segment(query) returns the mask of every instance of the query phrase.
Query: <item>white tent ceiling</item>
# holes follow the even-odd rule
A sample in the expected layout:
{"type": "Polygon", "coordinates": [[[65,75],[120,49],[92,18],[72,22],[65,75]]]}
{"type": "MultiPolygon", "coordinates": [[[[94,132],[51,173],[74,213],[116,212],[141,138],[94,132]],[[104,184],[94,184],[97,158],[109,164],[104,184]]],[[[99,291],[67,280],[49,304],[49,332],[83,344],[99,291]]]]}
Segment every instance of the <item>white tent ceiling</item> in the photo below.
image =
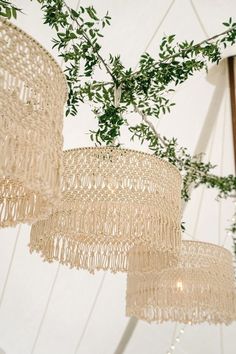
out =
{"type": "MultiPolygon", "coordinates": [[[[168,352],[173,340],[183,326],[170,323],[159,325],[139,321],[133,333],[126,329],[128,324],[133,324],[125,316],[125,298],[126,276],[122,274],[98,273],[91,275],[87,272],[74,270],[55,264],[43,263],[37,254],[30,255],[27,246],[29,239],[29,227],[24,225],[15,229],[0,229],[0,347],[7,354],[164,354],[168,352]],[[127,345],[123,351],[119,345],[124,332],[127,345]]],[[[107,29],[103,44],[104,55],[110,52],[120,54],[125,64],[135,67],[142,51],[147,50],[154,55],[162,35],[176,33],[178,39],[193,39],[197,41],[222,31],[221,23],[236,13],[236,0],[177,0],[173,1],[149,0],[96,0],[92,1],[80,0],[81,6],[92,5],[102,14],[109,10],[112,17],[112,26],[107,29]]],[[[218,165],[216,172],[226,174],[233,172],[233,156],[228,83],[226,64],[224,60],[218,68],[211,68],[208,76],[203,72],[196,75],[180,87],[173,96],[176,105],[171,114],[161,120],[158,126],[159,131],[170,137],[176,135],[181,145],[188,147],[191,152],[207,151],[206,157],[218,165]]],[[[229,225],[233,207],[231,202],[215,203],[215,193],[200,188],[194,192],[191,202],[187,206],[184,217],[187,229],[186,238],[195,238],[221,244],[231,250],[231,239],[226,237],[225,228],[229,225]]],[[[235,338],[236,332],[236,324],[229,326],[187,326],[172,352],[176,354],[236,354],[235,338]]],[[[56,57],[56,52],[51,50],[51,32],[42,22],[38,5],[28,0],[19,0],[14,2],[24,10],[25,15],[20,15],[16,23],[20,27],[33,36],[56,57]]],[[[90,112],[89,106],[83,105],[77,117],[65,119],[64,132],[64,147],[69,148],[92,145],[87,131],[95,126],[95,121],[90,112]]],[[[130,142],[128,134],[124,130],[121,142],[127,147],[146,150],[145,146],[130,142]]],[[[235,48],[230,48],[223,55],[235,54],[235,48]]],[[[78,0],[70,0],[69,4],[75,8],[78,4],[78,0]]]]}

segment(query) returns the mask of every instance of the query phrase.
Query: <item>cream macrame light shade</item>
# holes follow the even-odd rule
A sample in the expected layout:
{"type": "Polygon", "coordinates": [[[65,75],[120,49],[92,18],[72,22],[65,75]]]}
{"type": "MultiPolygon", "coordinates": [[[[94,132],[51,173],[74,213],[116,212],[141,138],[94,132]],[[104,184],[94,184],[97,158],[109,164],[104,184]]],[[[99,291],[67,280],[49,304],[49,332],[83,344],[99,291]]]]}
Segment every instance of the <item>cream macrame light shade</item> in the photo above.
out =
{"type": "Polygon", "coordinates": [[[102,148],[86,148],[64,151],[63,200],[50,217],[43,221],[39,221],[32,226],[30,244],[31,251],[36,250],[48,261],[57,260],[72,267],[87,269],[91,272],[100,269],[115,271],[126,271],[131,268],[127,262],[127,255],[131,247],[136,246],[136,269],[142,269],[147,266],[149,253],[148,249],[152,248],[159,252],[159,263],[163,266],[169,265],[176,258],[179,251],[181,239],[180,224],[180,212],[181,206],[180,199],[181,177],[177,169],[170,164],[152,155],[125,149],[106,147],[102,148]]]}
{"type": "Polygon", "coordinates": [[[179,265],[159,272],[148,272],[141,274],[128,274],[127,284],[126,305],[126,314],[150,322],[176,321],[181,323],[192,324],[207,322],[213,324],[218,324],[220,323],[229,324],[236,319],[236,297],[232,256],[231,253],[222,247],[208,243],[193,241],[182,241],[179,265]]]}
{"type": "Polygon", "coordinates": [[[7,21],[0,19],[0,113],[1,117],[0,128],[0,227],[13,226],[20,222],[32,222],[42,217],[46,217],[51,211],[53,206],[58,202],[60,195],[60,184],[62,161],[62,144],[63,110],[67,92],[65,78],[57,63],[43,47],[27,34],[7,21]]]}

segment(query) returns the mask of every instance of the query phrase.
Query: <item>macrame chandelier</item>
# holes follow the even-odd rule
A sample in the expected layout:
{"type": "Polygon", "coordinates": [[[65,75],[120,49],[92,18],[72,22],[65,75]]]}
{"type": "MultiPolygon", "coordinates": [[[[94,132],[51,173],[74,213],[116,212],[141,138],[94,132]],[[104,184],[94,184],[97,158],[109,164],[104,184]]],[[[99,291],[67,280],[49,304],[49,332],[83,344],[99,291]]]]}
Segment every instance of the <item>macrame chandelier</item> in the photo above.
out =
{"type": "Polygon", "coordinates": [[[160,267],[167,266],[176,259],[179,252],[181,238],[180,225],[180,199],[181,177],[177,169],[167,162],[161,160],[153,155],[130,150],[112,147],[102,147],[98,148],[83,148],[64,151],[64,172],[62,184],[63,199],[50,217],[34,224],[31,231],[30,246],[31,251],[37,251],[48,261],[57,260],[72,267],[87,269],[91,272],[101,269],[108,269],[114,272],[132,270],[132,265],[128,264],[127,257],[130,248],[136,245],[135,261],[136,269],[148,269],[149,255],[149,249],[155,250],[159,254],[158,261],[160,267]]]}
{"type": "Polygon", "coordinates": [[[220,323],[229,324],[236,319],[236,297],[232,257],[230,252],[222,247],[204,242],[190,241],[182,241],[179,265],[159,272],[133,273],[128,273],[126,303],[126,314],[149,322],[156,321],[154,322],[175,321],[187,324],[195,324],[205,322],[212,324],[218,324],[220,323]]]}
{"type": "Polygon", "coordinates": [[[66,82],[59,66],[50,54],[38,43],[32,38],[21,30],[0,17],[0,113],[1,117],[0,140],[0,227],[13,226],[20,222],[33,222],[39,218],[48,216],[54,206],[58,202],[60,195],[60,184],[62,160],[62,143],[63,109],[66,98],[66,82]]]}

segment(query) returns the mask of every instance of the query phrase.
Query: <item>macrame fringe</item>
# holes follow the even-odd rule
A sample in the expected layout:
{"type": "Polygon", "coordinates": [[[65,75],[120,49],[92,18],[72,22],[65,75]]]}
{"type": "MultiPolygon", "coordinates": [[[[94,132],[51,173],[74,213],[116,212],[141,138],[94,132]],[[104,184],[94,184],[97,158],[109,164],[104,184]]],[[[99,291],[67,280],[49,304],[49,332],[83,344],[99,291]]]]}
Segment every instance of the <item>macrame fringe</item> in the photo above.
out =
{"type": "Polygon", "coordinates": [[[9,22],[0,18],[0,41],[1,45],[0,58],[0,108],[1,116],[0,139],[0,227],[14,226],[21,221],[31,223],[50,214],[52,210],[58,203],[61,196],[62,152],[63,140],[62,136],[63,120],[63,108],[66,98],[67,89],[64,75],[56,62],[42,46],[24,32],[9,22]]]}
{"type": "Polygon", "coordinates": [[[8,134],[0,133],[0,148],[2,152],[0,156],[0,227],[14,226],[19,222],[25,222],[32,223],[40,218],[44,218],[51,212],[53,207],[59,202],[60,194],[59,163],[54,166],[50,158],[41,148],[30,143],[27,132],[20,131],[21,141],[17,140],[18,133],[15,128],[15,137],[8,134]]]}
{"type": "Polygon", "coordinates": [[[76,209],[69,212],[58,212],[54,214],[49,218],[38,222],[32,226],[30,241],[30,250],[39,252],[47,261],[58,260],[63,264],[79,268],[87,269],[91,272],[101,269],[105,270],[109,269],[114,272],[121,271],[139,271],[150,270],[150,267],[155,266],[158,270],[177,262],[178,249],[180,248],[180,235],[179,226],[160,215],[153,215],[152,208],[148,209],[137,205],[131,209],[121,203],[98,203],[78,205],[76,209]],[[149,257],[152,252],[157,249],[155,264],[149,262],[149,257]],[[129,251],[131,255],[129,260],[129,251]]]}
{"type": "Polygon", "coordinates": [[[41,206],[40,211],[40,215],[47,215],[48,208],[43,209],[41,205],[47,205],[47,201],[43,201],[39,195],[31,193],[22,197],[9,199],[5,198],[1,198],[0,203],[0,227],[7,227],[14,226],[20,222],[25,222],[26,219],[32,222],[37,219],[39,213],[38,211],[38,207],[41,206]]]}
{"type": "Polygon", "coordinates": [[[153,291],[140,292],[137,299],[137,293],[134,297],[129,294],[127,298],[126,313],[127,316],[132,316],[150,323],[155,322],[160,323],[168,321],[172,321],[187,324],[196,324],[204,322],[208,322],[210,324],[224,324],[228,325],[236,320],[236,305],[235,297],[236,295],[234,290],[228,291],[224,291],[224,289],[211,289],[211,291],[202,289],[196,290],[183,294],[181,291],[177,292],[168,288],[162,290],[161,294],[157,292],[154,296],[153,291]]]}
{"type": "MultiPolygon", "coordinates": [[[[35,251],[41,254],[45,261],[51,262],[54,260],[58,261],[62,264],[79,269],[86,269],[93,274],[97,270],[110,270],[113,272],[124,272],[128,271],[138,273],[149,267],[148,258],[149,252],[147,251],[133,253],[132,256],[136,258],[135,263],[129,262],[129,254],[130,244],[115,242],[114,241],[109,244],[103,243],[105,244],[86,244],[72,240],[58,237],[53,239],[47,239],[44,243],[43,239],[35,241],[31,236],[30,247],[31,252],[35,251]]],[[[166,268],[170,265],[170,261],[173,263],[177,262],[177,258],[175,254],[164,252],[157,252],[156,261],[157,267],[160,269],[166,268]]]]}
{"type": "MultiPolygon", "coordinates": [[[[196,241],[182,241],[178,264],[170,268],[163,269],[159,272],[155,270],[141,273],[128,273],[127,280],[126,305],[126,312],[128,316],[134,316],[140,319],[150,322],[154,322],[174,321],[187,324],[190,323],[194,324],[203,322],[214,323],[224,323],[229,324],[236,319],[236,292],[233,268],[232,256],[230,252],[222,247],[212,244],[196,241]]],[[[155,260],[155,255],[150,256],[155,260]]]]}

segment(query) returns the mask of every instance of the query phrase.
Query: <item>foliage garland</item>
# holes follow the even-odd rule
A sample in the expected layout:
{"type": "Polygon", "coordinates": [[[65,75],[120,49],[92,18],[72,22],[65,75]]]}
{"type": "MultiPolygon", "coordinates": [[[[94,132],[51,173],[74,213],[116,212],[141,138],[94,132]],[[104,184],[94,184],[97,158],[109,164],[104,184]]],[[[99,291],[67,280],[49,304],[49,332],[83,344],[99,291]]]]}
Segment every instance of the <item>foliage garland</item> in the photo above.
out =
{"type": "MultiPolygon", "coordinates": [[[[236,43],[236,23],[230,18],[228,22],[222,24],[227,28],[223,32],[199,43],[184,41],[180,43],[175,41],[175,35],[165,36],[161,42],[157,59],[146,53],[140,56],[137,70],[124,68],[120,56],[114,56],[110,54],[108,59],[104,59],[101,53],[101,46],[98,41],[102,36],[102,31],[105,26],[110,25],[111,16],[107,13],[99,19],[96,10],[92,7],[81,7],[77,10],[72,9],[62,0],[36,0],[41,6],[44,18],[44,23],[56,31],[56,36],[53,40],[53,45],[66,64],[65,72],[67,80],[69,92],[66,115],[76,115],[80,102],[93,102],[93,111],[98,123],[98,130],[90,132],[91,138],[96,144],[119,145],[117,141],[122,126],[126,124],[131,134],[131,139],[138,138],[142,144],[145,140],[153,153],[175,165],[182,172],[183,180],[182,197],[184,201],[189,201],[191,189],[203,184],[209,188],[214,188],[218,190],[218,197],[225,198],[234,196],[236,191],[236,178],[233,174],[226,176],[218,176],[212,173],[214,166],[209,162],[202,162],[202,155],[191,156],[185,148],[180,146],[175,138],[169,139],[158,134],[151,119],[159,119],[161,115],[169,113],[174,103],[170,100],[169,95],[179,85],[185,81],[196,72],[203,69],[207,70],[208,63],[219,63],[222,49],[236,43]],[[140,124],[132,125],[125,116],[133,112],[139,113],[141,120],[140,124]],[[105,70],[107,75],[107,81],[97,81],[95,78],[97,70],[105,70]]],[[[0,15],[9,19],[17,16],[17,12],[22,11],[7,0],[0,0],[0,15]]],[[[233,237],[235,255],[236,253],[236,227],[234,222],[229,229],[233,237]]]]}

